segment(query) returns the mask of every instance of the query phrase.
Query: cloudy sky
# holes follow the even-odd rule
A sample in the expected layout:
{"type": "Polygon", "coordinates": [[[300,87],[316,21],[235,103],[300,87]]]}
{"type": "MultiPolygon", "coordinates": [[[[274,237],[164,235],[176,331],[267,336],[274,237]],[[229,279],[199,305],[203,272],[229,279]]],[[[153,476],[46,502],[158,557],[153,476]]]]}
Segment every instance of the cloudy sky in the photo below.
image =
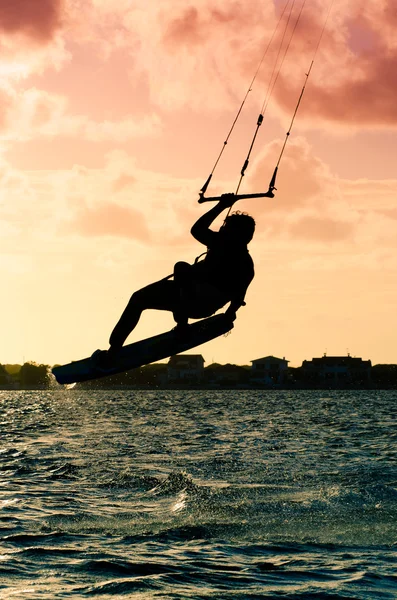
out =
{"type": "MultiPolygon", "coordinates": [[[[15,0],[0,3],[0,259],[2,278],[0,363],[32,361],[54,364],[80,358],[107,346],[109,334],[133,291],[171,272],[177,260],[191,261],[204,250],[189,234],[190,227],[209,205],[197,204],[198,192],[210,172],[272,34],[280,23],[210,187],[210,194],[234,191],[270,83],[282,40],[288,41],[301,8],[301,16],[269,101],[241,191],[254,192],[266,190],[325,21],[326,25],[305,94],[279,170],[276,198],[241,201],[237,208],[255,216],[258,230],[250,248],[257,270],[232,334],[198,348],[208,364],[213,361],[243,364],[270,354],[288,359],[293,367],[315,356],[349,353],[377,363],[397,363],[395,302],[397,294],[397,129],[397,8],[395,0],[334,0],[327,22],[329,4],[319,0],[289,0],[163,0],[157,3],[140,0],[15,0]]],[[[172,328],[171,314],[147,310],[129,342],[172,328]]]]}

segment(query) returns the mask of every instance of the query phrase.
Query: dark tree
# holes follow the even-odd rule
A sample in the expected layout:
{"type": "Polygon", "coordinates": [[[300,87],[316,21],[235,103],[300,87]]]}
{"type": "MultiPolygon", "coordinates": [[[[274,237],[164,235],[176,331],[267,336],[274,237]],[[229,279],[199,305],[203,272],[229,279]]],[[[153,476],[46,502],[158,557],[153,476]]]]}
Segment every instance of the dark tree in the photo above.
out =
{"type": "Polygon", "coordinates": [[[32,362],[28,362],[23,364],[19,373],[19,381],[22,386],[30,386],[37,385],[44,386],[48,384],[49,380],[49,366],[32,362]]]}

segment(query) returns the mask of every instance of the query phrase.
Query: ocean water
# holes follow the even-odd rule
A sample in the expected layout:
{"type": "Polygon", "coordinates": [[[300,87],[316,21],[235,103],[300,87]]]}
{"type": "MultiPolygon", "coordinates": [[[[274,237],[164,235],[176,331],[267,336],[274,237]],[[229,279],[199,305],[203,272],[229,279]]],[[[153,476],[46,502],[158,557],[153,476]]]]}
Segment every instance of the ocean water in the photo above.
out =
{"type": "Polygon", "coordinates": [[[64,390],[59,388],[49,391],[0,391],[0,599],[33,599],[82,598],[186,599],[397,599],[397,392],[290,391],[93,391],[64,390]]]}

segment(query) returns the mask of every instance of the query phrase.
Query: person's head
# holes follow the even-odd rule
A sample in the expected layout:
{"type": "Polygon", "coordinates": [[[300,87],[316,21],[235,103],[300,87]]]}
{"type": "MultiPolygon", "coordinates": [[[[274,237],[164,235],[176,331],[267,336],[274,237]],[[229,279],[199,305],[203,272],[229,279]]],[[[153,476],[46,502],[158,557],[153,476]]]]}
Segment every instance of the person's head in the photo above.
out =
{"type": "Polygon", "coordinates": [[[251,215],[237,211],[227,217],[221,229],[222,235],[232,242],[248,244],[251,240],[254,234],[255,228],[255,221],[251,215]]]}

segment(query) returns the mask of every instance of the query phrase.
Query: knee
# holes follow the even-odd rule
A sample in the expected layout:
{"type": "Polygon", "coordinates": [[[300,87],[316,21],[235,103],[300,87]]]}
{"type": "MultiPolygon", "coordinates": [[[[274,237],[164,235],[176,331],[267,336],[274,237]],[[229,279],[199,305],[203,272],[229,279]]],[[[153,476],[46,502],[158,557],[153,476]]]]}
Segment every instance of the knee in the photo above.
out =
{"type": "Polygon", "coordinates": [[[175,263],[173,272],[175,278],[185,277],[191,269],[191,265],[188,263],[184,261],[180,261],[176,263],[175,263]]]}
{"type": "Polygon", "coordinates": [[[141,307],[144,303],[144,295],[142,290],[138,290],[132,294],[128,303],[128,308],[131,309],[137,308],[141,307]]]}

